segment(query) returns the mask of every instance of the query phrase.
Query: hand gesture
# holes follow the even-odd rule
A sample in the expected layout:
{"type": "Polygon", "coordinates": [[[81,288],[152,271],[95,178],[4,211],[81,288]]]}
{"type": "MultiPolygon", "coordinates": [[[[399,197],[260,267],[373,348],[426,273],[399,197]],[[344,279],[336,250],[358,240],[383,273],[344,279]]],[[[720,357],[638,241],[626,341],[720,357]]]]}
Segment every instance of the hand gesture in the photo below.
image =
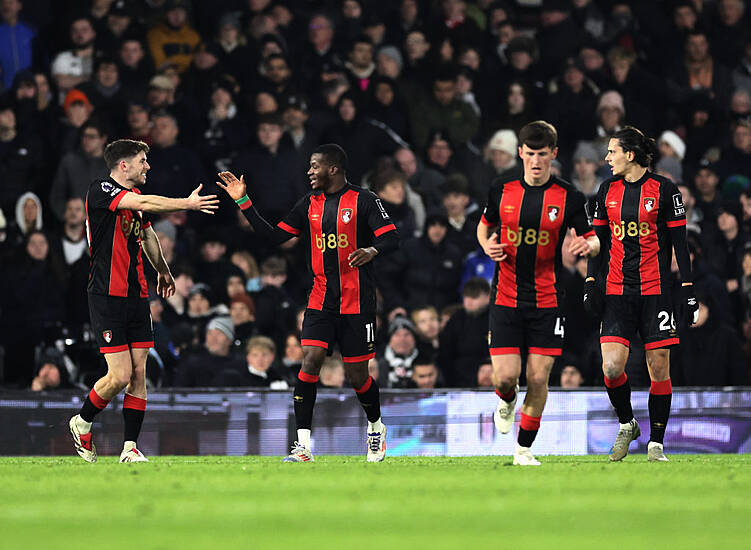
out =
{"type": "Polygon", "coordinates": [[[218,208],[219,200],[216,195],[199,196],[199,194],[202,189],[202,184],[198,184],[200,185],[191,193],[187,199],[188,201],[188,210],[193,210],[202,212],[206,214],[214,214],[214,211],[218,208]]]}
{"type": "Polygon", "coordinates": [[[218,186],[224,190],[233,200],[238,200],[245,196],[247,192],[243,174],[238,181],[235,175],[228,171],[224,171],[217,174],[223,183],[219,182],[216,182],[218,186]]]}
{"type": "Polygon", "coordinates": [[[571,231],[572,239],[570,243],[568,251],[573,255],[588,256],[592,251],[591,247],[586,238],[582,236],[577,236],[575,231],[572,227],[571,231]]]}
{"type": "Polygon", "coordinates": [[[504,250],[508,243],[498,243],[498,233],[492,233],[488,239],[486,247],[484,249],[485,252],[491,260],[498,262],[503,261],[508,257],[504,250]]]}
{"type": "Polygon", "coordinates": [[[163,298],[168,298],[174,295],[175,291],[175,282],[170,272],[169,271],[159,274],[157,280],[157,294],[163,298]]]}
{"type": "Polygon", "coordinates": [[[369,247],[367,248],[361,248],[356,250],[349,254],[348,259],[350,267],[356,268],[366,264],[372,260],[379,252],[373,247],[369,247]]]}

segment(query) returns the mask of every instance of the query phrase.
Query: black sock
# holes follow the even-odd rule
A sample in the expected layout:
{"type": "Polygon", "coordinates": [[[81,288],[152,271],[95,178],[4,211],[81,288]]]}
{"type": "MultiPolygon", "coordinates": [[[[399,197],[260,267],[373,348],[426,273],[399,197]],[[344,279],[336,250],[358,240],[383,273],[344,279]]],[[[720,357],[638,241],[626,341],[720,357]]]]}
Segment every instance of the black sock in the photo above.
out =
{"type": "Polygon", "coordinates": [[[669,417],[672,398],[672,388],[671,379],[664,381],[652,381],[649,395],[648,404],[651,431],[650,434],[650,441],[659,443],[663,443],[664,436],[669,417]]]}
{"type": "Polygon", "coordinates": [[[124,441],[131,441],[136,442],[140,433],[145,413],[146,411],[128,408],[124,408],[122,412],[124,420],[124,441]]]}
{"type": "Polygon", "coordinates": [[[530,447],[534,441],[539,430],[541,417],[534,417],[521,413],[520,426],[517,441],[520,446],[525,447],[530,447]]]}
{"type": "Polygon", "coordinates": [[[122,414],[124,419],[124,441],[131,441],[136,442],[141,430],[146,408],[147,400],[133,396],[133,395],[126,393],[124,397],[122,414]]]}
{"type": "Polygon", "coordinates": [[[605,378],[605,383],[608,395],[618,417],[620,423],[625,424],[629,422],[633,419],[633,413],[630,400],[631,394],[630,384],[624,371],[621,376],[615,379],[611,379],[605,378]]]}
{"type": "Polygon", "coordinates": [[[104,400],[92,389],[89,393],[79,413],[80,417],[86,422],[93,422],[94,417],[106,407],[109,401],[104,400]]]}
{"type": "Polygon", "coordinates": [[[316,384],[319,377],[314,375],[307,374],[301,370],[298,375],[298,379],[293,394],[296,423],[297,429],[311,429],[313,412],[317,391],[316,384]]]}
{"type": "Polygon", "coordinates": [[[376,381],[372,377],[368,377],[368,379],[362,387],[355,389],[356,394],[365,412],[369,422],[375,422],[381,417],[379,388],[376,381]]]}

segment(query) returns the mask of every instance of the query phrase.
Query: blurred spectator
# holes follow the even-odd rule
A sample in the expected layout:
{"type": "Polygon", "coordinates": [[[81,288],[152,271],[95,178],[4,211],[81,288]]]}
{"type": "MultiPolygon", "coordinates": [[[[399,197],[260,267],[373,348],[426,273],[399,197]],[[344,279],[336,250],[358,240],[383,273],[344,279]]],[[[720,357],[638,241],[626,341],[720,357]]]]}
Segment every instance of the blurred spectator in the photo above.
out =
{"type": "Polygon", "coordinates": [[[412,375],[412,364],[418,355],[417,340],[417,330],[410,320],[402,316],[397,316],[388,326],[388,343],[378,360],[380,373],[384,373],[388,376],[381,382],[382,387],[406,387],[412,375]]]}
{"type": "Polygon", "coordinates": [[[71,362],[65,355],[52,348],[48,348],[42,353],[37,361],[38,367],[30,387],[31,391],[48,391],[58,389],[68,389],[71,387],[70,380],[70,375],[66,366],[66,361],[71,362]]]}
{"type": "Polygon", "coordinates": [[[721,156],[721,161],[718,168],[725,188],[729,198],[733,194],[737,195],[739,189],[734,193],[731,194],[729,180],[738,177],[742,179],[742,182],[738,182],[738,187],[744,187],[748,188],[751,183],[751,178],[749,168],[751,165],[751,118],[739,120],[734,126],[732,130],[732,143],[727,148],[723,149],[721,156]]]}
{"type": "Polygon", "coordinates": [[[604,159],[607,154],[609,140],[614,133],[621,129],[621,125],[626,115],[623,98],[617,91],[611,90],[602,94],[599,99],[597,104],[596,115],[597,119],[596,136],[593,143],[596,148],[599,159],[604,159]]]}
{"type": "Polygon", "coordinates": [[[590,142],[582,141],[577,144],[572,157],[574,170],[571,176],[571,182],[578,190],[582,192],[589,201],[596,196],[599,187],[603,180],[597,174],[597,170],[604,157],[600,157],[595,147],[590,142]]]}
{"type": "Polygon", "coordinates": [[[33,26],[28,24],[18,17],[23,6],[21,0],[3,0],[0,4],[0,17],[2,21],[0,25],[0,74],[2,74],[2,82],[6,88],[10,88],[18,72],[31,68],[35,58],[39,55],[36,50],[37,33],[33,26]]]}
{"type": "Polygon", "coordinates": [[[239,268],[243,273],[246,279],[246,291],[252,293],[259,291],[261,288],[260,270],[254,257],[248,251],[237,251],[232,254],[231,259],[232,264],[239,268]]]}
{"type": "Polygon", "coordinates": [[[463,299],[462,309],[453,314],[440,334],[438,363],[450,387],[475,387],[479,366],[488,355],[488,339],[490,287],[486,279],[476,278],[468,280],[462,289],[463,299]]]}
{"type": "Polygon", "coordinates": [[[577,366],[573,364],[567,364],[562,367],[560,378],[560,387],[563,389],[574,389],[583,385],[583,377],[577,366]]]}
{"type": "Polygon", "coordinates": [[[411,313],[411,319],[415,326],[418,336],[420,346],[435,353],[439,347],[439,342],[440,322],[438,312],[435,307],[428,305],[423,305],[413,309],[411,313]]]}
{"type": "Polygon", "coordinates": [[[174,384],[179,387],[236,386],[242,372],[247,371],[244,360],[237,359],[230,354],[231,347],[234,340],[234,329],[230,318],[221,316],[213,319],[207,325],[203,347],[196,353],[188,354],[180,360],[174,384]]]}
{"type": "Polygon", "coordinates": [[[259,120],[256,129],[258,145],[239,153],[232,166],[232,170],[235,174],[244,175],[249,196],[262,214],[271,223],[276,224],[307,191],[300,168],[301,161],[296,149],[281,142],[283,122],[277,114],[263,115],[259,120]]]}
{"type": "Polygon", "coordinates": [[[98,121],[91,119],[81,127],[80,140],[80,147],[64,155],[59,163],[52,185],[50,196],[50,204],[53,212],[59,221],[63,221],[65,205],[68,199],[73,198],[85,199],[89,186],[97,179],[107,179],[109,172],[103,158],[104,147],[108,140],[108,136],[102,125],[98,121]]]}
{"type": "Polygon", "coordinates": [[[440,187],[446,177],[434,169],[425,167],[420,159],[418,159],[412,150],[405,148],[401,148],[394,153],[394,157],[400,169],[406,176],[411,189],[417,192],[423,199],[426,209],[437,208],[441,206],[441,196],[440,187]]]}
{"type": "Polygon", "coordinates": [[[85,94],[95,108],[97,115],[105,120],[108,127],[121,127],[122,114],[127,104],[127,95],[120,79],[119,68],[115,58],[107,56],[101,56],[95,61],[94,72],[90,81],[79,84],[77,88],[85,94]]]}
{"type": "Polygon", "coordinates": [[[409,387],[414,387],[420,389],[434,389],[443,385],[439,383],[439,372],[435,362],[432,356],[424,355],[418,355],[412,365],[412,373],[409,387]]]}
{"type": "Polygon", "coordinates": [[[150,59],[146,56],[146,50],[142,41],[135,37],[125,37],[120,44],[118,52],[117,52],[120,70],[120,78],[126,90],[135,95],[144,93],[147,88],[148,83],[153,70],[150,59]]]}
{"type": "MultiPolygon", "coordinates": [[[[541,27],[536,36],[540,46],[540,57],[546,76],[552,77],[562,64],[564,60],[574,55],[579,37],[579,32],[571,15],[570,2],[563,0],[543,0],[540,21],[541,27]]],[[[561,128],[557,126],[560,133],[561,128]]]]}
{"type": "Polygon", "coordinates": [[[443,206],[447,214],[449,225],[447,238],[449,242],[453,242],[466,255],[477,247],[476,231],[481,215],[479,205],[470,198],[468,179],[461,173],[456,173],[448,175],[442,187],[443,199],[443,206]]]}
{"type": "MultiPolygon", "coordinates": [[[[274,363],[276,351],[276,347],[271,339],[263,336],[255,336],[248,341],[247,346],[247,376],[240,378],[232,385],[236,386],[269,387],[278,380],[277,375],[272,367],[274,363]]],[[[280,388],[278,383],[276,389],[287,389],[286,380],[280,388]]]]}
{"type": "Polygon", "coordinates": [[[230,314],[235,330],[235,337],[234,346],[237,348],[244,348],[251,337],[256,336],[255,317],[255,305],[252,299],[243,290],[242,294],[231,297],[229,306],[230,314]]]}
{"type": "MultiPolygon", "coordinates": [[[[384,298],[388,304],[404,304],[410,309],[426,303],[439,308],[458,301],[458,285],[461,273],[462,251],[447,239],[449,225],[445,214],[440,213],[427,216],[425,234],[421,237],[404,240],[400,250],[381,260],[381,274],[384,298]]],[[[392,308],[387,304],[387,310],[392,308]]]]}
{"type": "Polygon", "coordinates": [[[518,154],[518,140],[514,130],[503,129],[495,132],[486,144],[483,154],[483,165],[480,170],[481,174],[470,182],[471,198],[483,204],[487,199],[487,195],[493,180],[498,177],[505,177],[520,169],[517,162],[518,154]]]}
{"type": "Polygon", "coordinates": [[[377,194],[401,235],[405,237],[416,236],[419,232],[417,224],[415,211],[411,208],[407,198],[407,185],[405,175],[395,170],[389,170],[378,175],[373,183],[371,190],[377,194]]]}
{"type": "Polygon", "coordinates": [[[26,192],[17,199],[14,210],[15,214],[15,220],[8,228],[8,242],[13,246],[22,245],[31,234],[36,231],[42,231],[43,227],[43,215],[41,202],[38,196],[31,192],[26,192]]]}
{"type": "Polygon", "coordinates": [[[285,341],[284,354],[282,358],[279,371],[281,376],[291,388],[294,385],[301,367],[303,358],[303,353],[300,340],[296,333],[292,332],[286,336],[285,341]]]}
{"type": "Polygon", "coordinates": [[[147,35],[148,44],[155,67],[159,70],[167,64],[174,64],[179,72],[184,72],[190,65],[198,47],[201,43],[201,39],[197,32],[188,24],[188,15],[189,3],[185,0],[167,0],[164,6],[164,21],[150,30],[147,35]]]}
{"type": "Polygon", "coordinates": [[[339,389],[343,388],[346,377],[344,366],[340,358],[326,357],[324,360],[320,370],[319,379],[320,386],[324,388],[339,389]]]}
{"type": "Polygon", "coordinates": [[[681,345],[671,349],[671,376],[675,385],[696,386],[725,386],[749,384],[749,374],[746,358],[736,332],[729,326],[722,323],[715,317],[713,301],[707,296],[696,293],[699,306],[699,317],[697,322],[689,328],[680,329],[681,345]]]}
{"type": "MultiPolygon", "coordinates": [[[[78,197],[71,197],[64,202],[63,223],[62,234],[58,237],[52,237],[53,247],[59,247],[61,250],[61,255],[64,259],[66,265],[70,266],[75,263],[81,258],[85,256],[88,264],[88,245],[85,226],[86,220],[86,215],[84,201],[78,197]]],[[[80,295],[79,299],[84,296],[80,295]]]]}
{"type": "Polygon", "coordinates": [[[13,212],[17,200],[25,191],[36,191],[39,186],[39,151],[28,138],[19,133],[16,123],[15,113],[11,105],[7,103],[0,103],[0,179],[2,183],[0,187],[0,209],[7,214],[13,212]]]}
{"type": "Polygon", "coordinates": [[[79,16],[72,20],[69,27],[69,36],[71,49],[61,52],[52,60],[51,73],[59,91],[61,103],[69,90],[89,79],[93,71],[93,62],[94,58],[96,33],[91,20],[86,16],[79,16]]]}
{"type": "Polygon", "coordinates": [[[175,284],[175,293],[164,300],[164,314],[165,324],[172,326],[184,319],[187,314],[188,304],[191,289],[194,285],[194,274],[192,269],[179,265],[172,267],[172,273],[175,284]]]}
{"type": "Polygon", "coordinates": [[[261,265],[261,278],[262,288],[254,297],[256,308],[256,326],[259,333],[269,337],[273,340],[278,349],[284,349],[284,339],[295,323],[294,317],[296,309],[295,305],[284,286],[288,277],[286,260],[277,256],[272,256],[264,261],[261,265]]]}
{"type": "Polygon", "coordinates": [[[742,58],[739,60],[735,60],[736,65],[732,75],[734,87],[743,89],[751,93],[751,38],[747,38],[744,45],[744,50],[742,58]]]}
{"type": "Polygon", "coordinates": [[[361,35],[353,40],[350,45],[347,54],[347,60],[344,64],[347,71],[347,77],[350,82],[350,87],[359,103],[363,104],[366,100],[372,78],[375,71],[374,54],[374,48],[372,40],[367,35],[361,35]]]}
{"type": "Polygon", "coordinates": [[[202,179],[203,171],[200,163],[190,149],[177,143],[180,130],[177,119],[167,111],[159,111],[152,116],[152,145],[148,158],[151,168],[147,177],[147,188],[149,193],[172,197],[182,197],[187,196],[198,186],[202,179]]]}
{"type": "Polygon", "coordinates": [[[679,161],[683,161],[686,150],[686,146],[683,140],[674,132],[670,130],[665,130],[660,136],[657,142],[661,158],[673,158],[679,161]]]}
{"type": "Polygon", "coordinates": [[[702,213],[705,223],[702,227],[702,232],[707,232],[707,223],[711,223],[715,218],[715,211],[719,207],[721,200],[718,190],[719,180],[716,165],[704,161],[699,167],[694,178],[694,184],[698,194],[696,198],[696,206],[702,213]]]}
{"type": "Polygon", "coordinates": [[[390,135],[395,132],[396,136],[391,138],[399,144],[406,144],[405,140],[410,138],[409,129],[408,112],[399,95],[395,80],[385,77],[375,77],[371,86],[372,96],[369,102],[368,113],[372,120],[381,124],[383,129],[390,135]]]}
{"type": "Polygon", "coordinates": [[[718,0],[716,4],[718,17],[714,22],[711,37],[712,52],[717,61],[727,67],[731,67],[743,54],[743,46],[751,36],[749,28],[750,22],[745,11],[749,5],[742,0],[718,0]]]}
{"type": "Polygon", "coordinates": [[[204,164],[207,173],[217,173],[228,169],[235,153],[245,147],[250,139],[246,130],[247,123],[239,111],[234,94],[235,82],[224,77],[213,81],[208,111],[204,118],[202,138],[199,142],[199,146],[204,164]]]}
{"type": "Polygon", "coordinates": [[[131,139],[144,142],[151,146],[152,144],[151,132],[152,126],[150,118],[149,109],[148,105],[144,102],[135,100],[130,102],[127,107],[126,124],[126,131],[127,139],[131,139]]]}
{"type": "Polygon", "coordinates": [[[210,320],[217,316],[227,316],[229,311],[226,305],[214,302],[214,295],[210,287],[203,283],[197,283],[192,285],[188,293],[187,309],[185,315],[185,319],[191,327],[195,343],[203,340],[206,332],[206,327],[210,320]]]}
{"type": "Polygon", "coordinates": [[[308,122],[310,117],[309,113],[307,100],[299,94],[287,96],[286,101],[281,108],[282,117],[284,124],[284,134],[291,140],[294,147],[297,152],[301,162],[301,170],[307,171],[310,157],[318,142],[318,133],[308,122]]]}
{"type": "Polygon", "coordinates": [[[471,106],[457,98],[456,82],[457,76],[456,72],[447,67],[443,67],[435,75],[432,80],[432,95],[427,101],[418,103],[411,111],[412,119],[411,123],[413,143],[416,148],[423,149],[428,146],[431,131],[442,130],[453,147],[464,144],[475,136],[479,127],[479,119],[471,106]]]}
{"type": "Polygon", "coordinates": [[[477,373],[477,388],[492,388],[494,387],[492,379],[492,364],[489,358],[486,358],[484,362],[479,366],[477,373]]]}

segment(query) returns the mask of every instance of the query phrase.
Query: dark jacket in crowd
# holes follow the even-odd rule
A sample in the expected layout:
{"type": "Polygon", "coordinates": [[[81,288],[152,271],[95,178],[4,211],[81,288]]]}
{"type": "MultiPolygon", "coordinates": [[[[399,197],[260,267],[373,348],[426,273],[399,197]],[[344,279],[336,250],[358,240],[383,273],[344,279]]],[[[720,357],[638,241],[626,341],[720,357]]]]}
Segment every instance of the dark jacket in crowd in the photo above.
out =
{"type": "Polygon", "coordinates": [[[438,365],[445,378],[447,384],[451,387],[477,387],[477,371],[480,365],[487,361],[488,347],[489,308],[485,308],[482,312],[472,314],[463,309],[456,312],[449,320],[439,337],[439,344],[438,365]]]}

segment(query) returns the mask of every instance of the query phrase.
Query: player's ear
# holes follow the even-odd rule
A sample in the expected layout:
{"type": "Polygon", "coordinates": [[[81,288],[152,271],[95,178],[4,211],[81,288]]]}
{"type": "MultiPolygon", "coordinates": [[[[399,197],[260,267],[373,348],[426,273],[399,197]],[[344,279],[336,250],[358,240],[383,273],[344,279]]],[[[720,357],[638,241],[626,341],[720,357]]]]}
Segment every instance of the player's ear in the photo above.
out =
{"type": "Polygon", "coordinates": [[[329,167],[329,174],[333,176],[334,175],[338,172],[339,168],[338,166],[334,165],[333,165],[329,167]]]}

